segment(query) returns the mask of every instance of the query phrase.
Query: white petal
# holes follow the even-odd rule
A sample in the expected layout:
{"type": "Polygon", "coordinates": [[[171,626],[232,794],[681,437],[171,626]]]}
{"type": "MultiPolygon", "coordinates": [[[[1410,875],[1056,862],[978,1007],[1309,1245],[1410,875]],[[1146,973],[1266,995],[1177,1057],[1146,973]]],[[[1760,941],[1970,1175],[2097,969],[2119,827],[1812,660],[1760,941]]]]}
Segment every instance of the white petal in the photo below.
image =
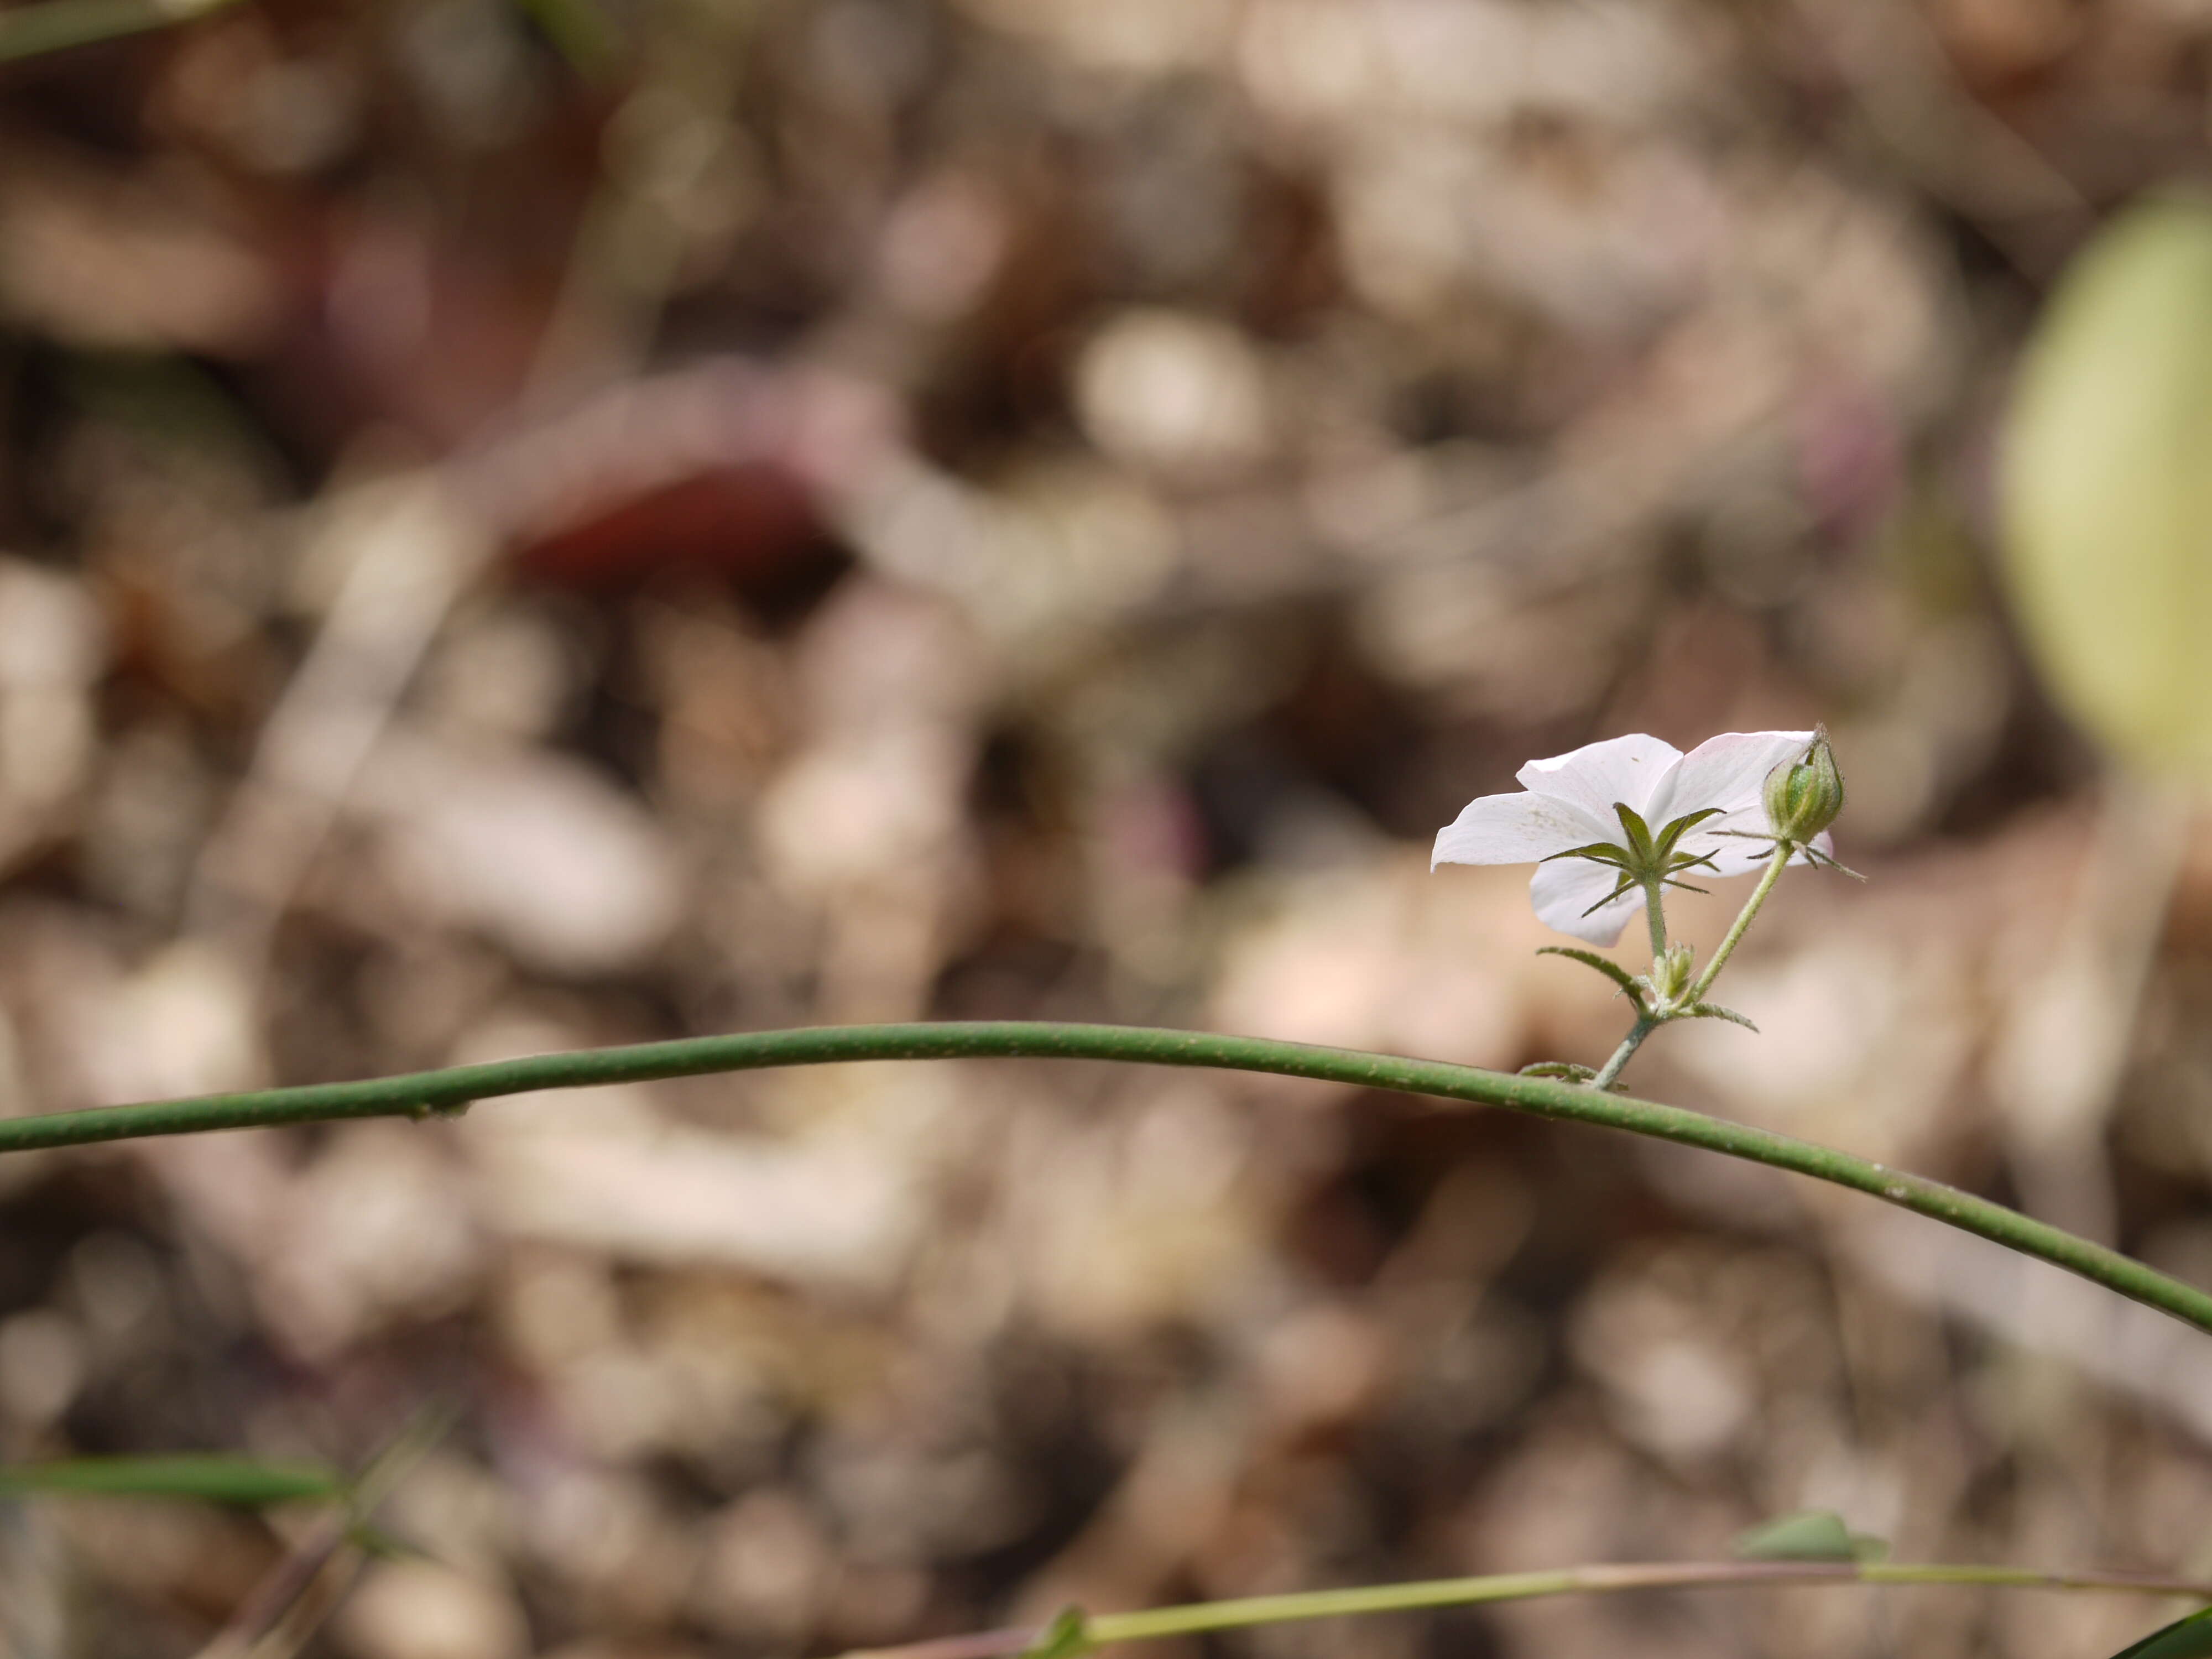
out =
{"type": "MultiPolygon", "coordinates": [[[[1683,757],[1672,774],[1665,799],[1654,799],[1650,826],[1656,832],[1665,821],[1711,807],[1731,813],[1747,808],[1759,809],[1765,780],[1775,766],[1802,759],[1814,737],[1812,732],[1727,732],[1712,737],[1683,757]]],[[[1770,829],[1760,809],[1754,823],[1733,826],[1762,833],[1770,829]]]]}
{"type": "Polygon", "coordinates": [[[1436,838],[1431,868],[1439,863],[1505,864],[1537,861],[1568,849],[1601,841],[1618,841],[1621,833],[1616,818],[1602,824],[1572,803],[1535,793],[1513,793],[1481,797],[1470,803],[1436,838]]]}
{"type": "Polygon", "coordinates": [[[1620,842],[1623,835],[1613,805],[1623,802],[1650,821],[1646,807],[1681,754],[1670,744],[1646,734],[1636,733],[1595,743],[1559,757],[1529,762],[1516,775],[1521,784],[1532,792],[1573,802],[1608,827],[1607,838],[1620,842]]]}
{"type": "Polygon", "coordinates": [[[1619,872],[1590,860],[1569,859],[1540,865],[1531,884],[1531,897],[1537,916],[1550,927],[1600,946],[1613,945],[1628,921],[1644,907],[1642,889],[1635,888],[1619,900],[1584,915],[1613,889],[1619,872]]]}

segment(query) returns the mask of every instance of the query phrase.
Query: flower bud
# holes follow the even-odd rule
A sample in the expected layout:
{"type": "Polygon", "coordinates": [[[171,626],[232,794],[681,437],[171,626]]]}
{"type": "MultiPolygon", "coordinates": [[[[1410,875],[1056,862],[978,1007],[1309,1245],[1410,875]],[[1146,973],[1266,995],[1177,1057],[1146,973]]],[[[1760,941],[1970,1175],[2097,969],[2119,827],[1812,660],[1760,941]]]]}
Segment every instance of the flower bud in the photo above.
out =
{"type": "Polygon", "coordinates": [[[1824,726],[1817,729],[1803,760],[1777,766],[1767,775],[1763,789],[1764,807],[1772,832],[1778,838],[1802,844],[1808,842],[1830,824],[1843,809],[1844,789],[1824,726]]]}
{"type": "Polygon", "coordinates": [[[1671,1006],[1678,1000],[1692,981],[1693,955],[1688,944],[1678,942],[1670,945],[1654,959],[1649,981],[1657,1003],[1662,1007],[1671,1006]]]}

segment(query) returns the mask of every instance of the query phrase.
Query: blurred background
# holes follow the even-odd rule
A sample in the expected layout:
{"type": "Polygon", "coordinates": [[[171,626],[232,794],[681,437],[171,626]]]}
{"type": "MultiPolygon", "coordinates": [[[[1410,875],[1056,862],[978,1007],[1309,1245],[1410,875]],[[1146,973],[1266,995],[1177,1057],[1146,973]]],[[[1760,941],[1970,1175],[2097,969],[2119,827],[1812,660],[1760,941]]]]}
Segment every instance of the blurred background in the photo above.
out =
{"type": "MultiPolygon", "coordinates": [[[[1498,1066],[1604,1057],[1627,1022],[1606,983],[1539,947],[1524,870],[1426,869],[1434,830],[1526,762],[1607,735],[1830,725],[1850,792],[1838,851],[1872,880],[1793,873],[1720,989],[1765,1032],[1704,1023],[1655,1039],[1631,1085],[1960,1182],[2212,1280],[2212,872],[2166,783],[2130,781],[2048,684],[2008,588],[1996,460],[2021,352],[2071,258],[2142,191],[2205,171],[2212,11],[2196,0],[247,0],[151,9],[0,11],[0,1111],[29,1112],[747,1027],[916,1017],[1086,1018],[1265,1033],[1498,1066]]],[[[2212,1358],[2181,1327],[1851,1195],[1595,1132],[1255,1077],[1006,1063],[818,1069],[493,1103],[457,1123],[389,1122],[118,1146],[0,1161],[0,1458],[210,1449],[358,1464],[428,1407],[455,1417],[386,1511],[422,1558],[374,1564],[305,1651],[362,1659],[647,1659],[821,1654],[1049,1614],[1410,1577],[1713,1554],[1763,1516],[1826,1506],[1911,1557],[2212,1571],[2212,1358]]],[[[1157,1650],[1160,1659],[1932,1654],[2096,1659],[2172,1613],[2158,1601],[1850,1589],[1676,1595],[1279,1629],[1157,1650]]],[[[299,1516],[82,1499],[0,1509],[0,1649],[15,1659],[196,1653],[301,1540],[299,1516]]],[[[1676,908],[1708,949],[1748,885],[1676,908]]]]}

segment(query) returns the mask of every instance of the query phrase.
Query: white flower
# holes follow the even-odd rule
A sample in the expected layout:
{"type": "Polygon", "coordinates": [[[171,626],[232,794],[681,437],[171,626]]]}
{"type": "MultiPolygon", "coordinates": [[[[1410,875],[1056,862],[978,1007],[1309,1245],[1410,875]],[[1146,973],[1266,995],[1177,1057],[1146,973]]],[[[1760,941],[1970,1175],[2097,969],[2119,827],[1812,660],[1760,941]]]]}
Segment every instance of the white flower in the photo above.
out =
{"type": "MultiPolygon", "coordinates": [[[[1762,799],[1764,781],[1775,766],[1802,760],[1814,736],[1810,731],[1717,734],[1686,755],[1649,734],[1632,734],[1595,743],[1557,757],[1530,762],[1516,775],[1524,792],[1486,796],[1473,800],[1437,837],[1431,863],[1499,864],[1539,861],[1530,893],[1538,917],[1552,927],[1595,945],[1610,945],[1645,902],[1643,889],[1632,884],[1615,898],[1622,871],[1598,859],[1559,855],[1601,847],[1633,855],[1632,835],[1617,807],[1626,807],[1663,846],[1668,830],[1686,817],[1711,814],[1680,830],[1672,851],[1696,861],[1696,869],[1723,876],[1747,873],[1766,862],[1771,848],[1758,837],[1772,836],[1762,799]]],[[[1820,854],[1830,851],[1825,831],[1810,844],[1820,854]]]]}

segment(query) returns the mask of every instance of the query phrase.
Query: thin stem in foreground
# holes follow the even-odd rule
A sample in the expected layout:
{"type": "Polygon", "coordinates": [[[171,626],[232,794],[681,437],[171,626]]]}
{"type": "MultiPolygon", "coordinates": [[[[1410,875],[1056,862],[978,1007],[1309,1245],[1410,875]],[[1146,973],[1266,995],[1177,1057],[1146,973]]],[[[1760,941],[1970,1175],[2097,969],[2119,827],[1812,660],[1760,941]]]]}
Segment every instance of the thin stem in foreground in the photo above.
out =
{"type": "Polygon", "coordinates": [[[1087,1060],[1225,1069],[1297,1077],[1504,1108],[1547,1118],[1589,1123],[1701,1148],[1844,1186],[2049,1262],[2212,1334],[2212,1296],[2097,1243],[1949,1186],[1825,1146],[1700,1113],[1539,1077],[1511,1076],[1459,1065],[1363,1051],[1165,1029],[1042,1022],[956,1022],[792,1029],[546,1054],[356,1082],[311,1085],[0,1120],[0,1153],[147,1136],[398,1115],[423,1118],[460,1110],[478,1099],[531,1091],[792,1066],[863,1060],[1007,1058],[1087,1060]]]}
{"type": "MultiPolygon", "coordinates": [[[[1613,1564],[1251,1597],[1087,1617],[1082,1626],[1089,1644],[1099,1645],[1324,1618],[1406,1612],[1577,1594],[1609,1594],[1662,1589],[1774,1587],[1826,1583],[1916,1586],[1940,1585],[2179,1595],[2212,1602],[2212,1584],[2160,1576],[2110,1572],[2065,1573],[1976,1565],[1741,1560],[1679,1563],[1613,1564]]],[[[845,1659],[1004,1659],[1028,1650],[1043,1632],[1028,1629],[1004,1629],[848,1655],[845,1659]]]]}

